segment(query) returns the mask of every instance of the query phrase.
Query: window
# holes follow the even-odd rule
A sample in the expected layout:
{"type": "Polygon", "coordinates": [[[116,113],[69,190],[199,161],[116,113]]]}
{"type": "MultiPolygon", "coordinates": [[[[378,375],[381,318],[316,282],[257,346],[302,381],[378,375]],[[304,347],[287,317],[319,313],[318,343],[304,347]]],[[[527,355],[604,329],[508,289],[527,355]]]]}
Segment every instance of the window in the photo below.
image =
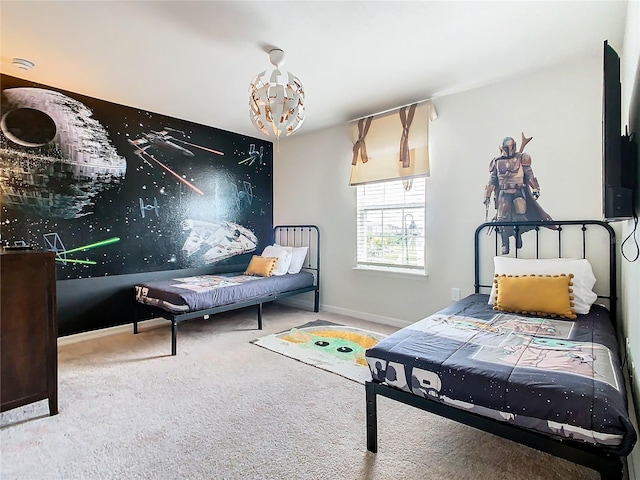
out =
{"type": "Polygon", "coordinates": [[[383,270],[387,269],[402,270],[414,273],[425,273],[425,202],[426,182],[425,177],[403,180],[357,185],[357,266],[383,270]]]}

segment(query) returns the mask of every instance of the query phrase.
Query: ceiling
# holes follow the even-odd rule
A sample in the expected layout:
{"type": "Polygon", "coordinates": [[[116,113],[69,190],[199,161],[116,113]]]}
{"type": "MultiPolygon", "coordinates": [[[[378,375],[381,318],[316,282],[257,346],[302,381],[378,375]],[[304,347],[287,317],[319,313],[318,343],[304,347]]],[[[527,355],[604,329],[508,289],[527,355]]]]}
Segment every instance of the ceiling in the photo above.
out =
{"type": "Polygon", "coordinates": [[[0,1],[1,34],[0,52],[2,73],[105,100],[256,137],[264,137],[251,124],[248,113],[248,82],[258,73],[270,67],[268,49],[275,47],[285,50],[285,69],[301,78],[306,94],[306,119],[298,135],[418,101],[465,90],[601,52],[604,39],[621,52],[627,6],[627,1],[513,1],[143,1],[0,1]],[[27,72],[10,64],[14,56],[34,61],[35,67],[27,72]]]}

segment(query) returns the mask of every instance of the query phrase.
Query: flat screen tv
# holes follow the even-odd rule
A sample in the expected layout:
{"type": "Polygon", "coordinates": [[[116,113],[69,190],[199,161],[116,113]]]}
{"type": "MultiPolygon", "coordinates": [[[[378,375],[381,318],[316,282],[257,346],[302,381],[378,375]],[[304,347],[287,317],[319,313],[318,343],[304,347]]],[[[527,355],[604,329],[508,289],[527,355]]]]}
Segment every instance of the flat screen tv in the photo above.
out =
{"type": "MultiPolygon", "coordinates": [[[[640,210],[640,149],[638,145],[640,142],[640,58],[636,67],[635,82],[631,91],[629,110],[628,128],[631,143],[630,147],[629,160],[630,164],[629,171],[629,183],[635,179],[635,183],[630,188],[634,188],[634,197],[635,213],[637,217],[640,210]]],[[[623,177],[623,186],[625,181],[623,177]]]]}
{"type": "Polygon", "coordinates": [[[603,93],[602,126],[603,136],[602,140],[603,152],[603,216],[606,221],[624,220],[634,217],[634,197],[637,186],[637,154],[632,153],[633,144],[629,136],[622,136],[622,106],[620,72],[620,58],[614,49],[605,40],[604,44],[603,67],[603,93]]]}

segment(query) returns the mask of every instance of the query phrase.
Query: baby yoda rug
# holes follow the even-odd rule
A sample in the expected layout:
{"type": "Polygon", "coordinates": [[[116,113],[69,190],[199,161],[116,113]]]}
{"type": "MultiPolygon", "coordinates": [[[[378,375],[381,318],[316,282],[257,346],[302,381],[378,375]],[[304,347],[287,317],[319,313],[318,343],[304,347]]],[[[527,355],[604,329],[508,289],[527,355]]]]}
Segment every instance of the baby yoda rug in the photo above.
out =
{"type": "Polygon", "coordinates": [[[322,320],[317,320],[287,331],[262,337],[251,342],[257,345],[318,368],[332,372],[362,384],[371,377],[364,354],[365,350],[372,347],[385,337],[385,335],[353,327],[341,325],[322,320]]]}

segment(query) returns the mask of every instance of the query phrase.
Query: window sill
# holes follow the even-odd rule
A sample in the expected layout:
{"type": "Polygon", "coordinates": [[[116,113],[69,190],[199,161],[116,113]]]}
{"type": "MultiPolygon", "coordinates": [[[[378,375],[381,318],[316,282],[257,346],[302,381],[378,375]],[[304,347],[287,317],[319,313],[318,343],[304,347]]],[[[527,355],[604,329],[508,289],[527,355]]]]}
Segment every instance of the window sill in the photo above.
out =
{"type": "Polygon", "coordinates": [[[418,279],[427,277],[428,275],[425,270],[411,270],[399,268],[376,266],[357,266],[353,267],[354,272],[355,271],[371,273],[377,275],[401,277],[408,278],[414,278],[418,279]]]}

